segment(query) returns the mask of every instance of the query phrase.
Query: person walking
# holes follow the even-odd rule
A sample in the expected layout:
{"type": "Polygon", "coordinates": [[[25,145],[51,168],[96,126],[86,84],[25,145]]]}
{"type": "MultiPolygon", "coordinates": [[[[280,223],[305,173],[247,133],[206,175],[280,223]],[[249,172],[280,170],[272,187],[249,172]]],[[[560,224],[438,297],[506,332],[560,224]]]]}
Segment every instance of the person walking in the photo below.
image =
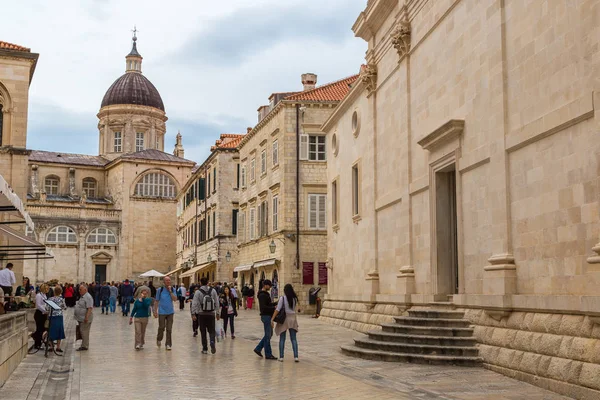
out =
{"type": "Polygon", "coordinates": [[[67,307],[73,307],[75,298],[74,289],[72,284],[67,284],[65,288],[64,295],[65,303],[67,307]]]}
{"type": "Polygon", "coordinates": [[[226,337],[227,333],[228,321],[230,325],[231,338],[235,340],[234,318],[237,317],[237,303],[235,298],[230,287],[226,286],[223,289],[223,293],[220,297],[221,314],[221,318],[223,321],[224,335],[226,337]]]}
{"type": "Polygon", "coordinates": [[[80,298],[77,302],[74,311],[74,317],[78,324],[82,340],[81,346],[75,351],[87,351],[89,348],[89,337],[93,316],[94,300],[88,292],[88,287],[82,283],[79,287],[80,298]]]}
{"type": "Polygon", "coordinates": [[[286,284],[284,287],[284,296],[280,297],[275,311],[271,320],[271,325],[272,327],[278,315],[283,312],[285,315],[283,323],[277,323],[275,330],[275,334],[280,336],[279,345],[279,361],[283,362],[284,356],[284,351],[287,331],[290,331],[290,338],[295,362],[299,362],[297,338],[298,326],[296,315],[296,311],[300,313],[301,309],[297,309],[298,302],[298,298],[291,284],[286,284]]]}
{"type": "Polygon", "coordinates": [[[155,298],[156,296],[156,287],[153,285],[153,281],[150,281],[148,285],[148,286],[150,290],[150,296],[151,298],[155,298]]]}
{"type": "Polygon", "coordinates": [[[174,311],[173,302],[177,300],[175,289],[171,285],[171,278],[167,276],[163,278],[163,286],[157,290],[156,298],[154,302],[154,317],[159,319],[159,324],[157,338],[157,346],[161,347],[163,336],[166,328],[166,337],[165,346],[166,350],[171,350],[172,346],[172,330],[174,315],[174,311]]]}
{"type": "Polygon", "coordinates": [[[248,287],[247,296],[247,307],[248,309],[252,309],[255,292],[253,288],[253,284],[248,287]]]}
{"type": "Polygon", "coordinates": [[[133,320],[135,317],[135,350],[142,350],[145,343],[145,334],[150,314],[149,310],[153,300],[149,297],[150,289],[143,289],[139,298],[135,302],[131,314],[129,324],[133,324],[133,320]]]}
{"type": "Polygon", "coordinates": [[[126,279],[122,285],[120,295],[121,293],[121,299],[122,315],[125,316],[129,315],[130,310],[130,306],[134,293],[134,289],[132,284],[131,286],[129,279],[126,279]]]}
{"type": "Polygon", "coordinates": [[[258,295],[259,308],[260,312],[260,317],[263,324],[264,332],[264,336],[254,350],[254,351],[259,357],[263,357],[262,353],[263,347],[265,351],[265,358],[269,360],[277,360],[277,358],[273,356],[270,342],[272,334],[272,325],[271,320],[275,310],[275,306],[271,303],[271,297],[269,293],[271,286],[271,281],[267,279],[263,281],[262,288],[258,295]]]}
{"type": "Polygon", "coordinates": [[[6,268],[0,270],[0,287],[2,287],[5,296],[11,296],[12,294],[13,287],[16,283],[16,279],[15,275],[13,271],[13,263],[7,263],[6,268]]]}
{"type": "MultiPolygon", "coordinates": [[[[49,326],[48,339],[51,341],[57,341],[55,351],[59,353],[64,352],[61,348],[61,341],[66,338],[64,328],[63,311],[67,309],[67,306],[65,301],[61,295],[63,291],[61,287],[58,284],[54,289],[54,295],[49,299],[59,306],[61,310],[52,310],[51,316],[49,316],[49,326]]],[[[46,305],[47,310],[50,311],[49,306],[46,305]]]]}
{"type": "Polygon", "coordinates": [[[187,291],[184,285],[180,285],[182,286],[179,286],[178,291],[179,307],[180,311],[183,311],[185,306],[185,302],[187,293],[187,291]]]}
{"type": "Polygon", "coordinates": [[[36,310],[34,314],[34,318],[36,326],[36,331],[31,335],[34,340],[34,344],[35,348],[41,348],[42,344],[42,340],[44,331],[46,330],[45,325],[47,318],[48,313],[45,302],[43,301],[47,299],[47,294],[49,290],[49,286],[45,283],[40,286],[40,291],[37,293],[35,303],[36,310]]]}
{"type": "Polygon", "coordinates": [[[112,281],[109,287],[110,293],[109,301],[110,311],[113,315],[116,311],[116,306],[118,294],[118,289],[115,285],[112,281]]]}
{"type": "Polygon", "coordinates": [[[102,310],[102,314],[104,314],[106,310],[106,315],[110,314],[109,313],[110,301],[111,292],[107,282],[103,282],[103,284],[100,289],[100,295],[102,310]]]}
{"type": "Polygon", "coordinates": [[[201,333],[202,349],[202,354],[208,354],[208,349],[207,332],[210,339],[211,354],[216,354],[215,316],[219,321],[219,298],[216,290],[208,285],[208,277],[201,277],[201,285],[199,289],[195,291],[191,306],[192,319],[197,322],[201,333]]]}
{"type": "Polygon", "coordinates": [[[242,296],[242,301],[244,309],[245,311],[247,308],[247,299],[248,285],[246,284],[245,283],[241,290],[242,296]]]}

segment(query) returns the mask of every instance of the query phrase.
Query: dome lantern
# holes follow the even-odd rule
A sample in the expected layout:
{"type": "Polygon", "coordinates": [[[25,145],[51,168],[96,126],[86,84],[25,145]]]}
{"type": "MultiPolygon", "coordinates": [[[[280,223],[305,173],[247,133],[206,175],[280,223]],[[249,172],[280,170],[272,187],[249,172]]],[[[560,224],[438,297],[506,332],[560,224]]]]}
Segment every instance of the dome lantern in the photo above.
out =
{"type": "Polygon", "coordinates": [[[135,72],[141,73],[141,66],[143,57],[139,53],[137,49],[137,30],[135,26],[134,27],[132,41],[132,48],[130,52],[126,57],[126,73],[135,72]]]}

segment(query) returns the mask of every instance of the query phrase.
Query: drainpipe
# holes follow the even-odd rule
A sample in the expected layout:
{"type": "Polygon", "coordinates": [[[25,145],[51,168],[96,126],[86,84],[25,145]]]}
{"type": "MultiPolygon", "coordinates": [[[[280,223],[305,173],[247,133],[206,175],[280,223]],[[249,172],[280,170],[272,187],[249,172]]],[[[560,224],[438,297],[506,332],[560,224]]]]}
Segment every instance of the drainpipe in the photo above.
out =
{"type": "Polygon", "coordinates": [[[297,103],[296,106],[296,265],[297,269],[300,269],[300,203],[300,137],[300,104],[297,103]]]}

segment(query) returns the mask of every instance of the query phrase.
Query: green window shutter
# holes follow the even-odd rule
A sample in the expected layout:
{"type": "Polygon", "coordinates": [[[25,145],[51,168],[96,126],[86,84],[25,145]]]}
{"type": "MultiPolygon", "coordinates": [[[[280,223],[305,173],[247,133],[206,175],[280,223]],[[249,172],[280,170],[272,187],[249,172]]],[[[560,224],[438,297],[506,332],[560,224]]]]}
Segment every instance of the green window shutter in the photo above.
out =
{"type": "Polygon", "coordinates": [[[199,191],[199,200],[204,200],[206,196],[206,189],[205,178],[200,178],[199,191]]]}

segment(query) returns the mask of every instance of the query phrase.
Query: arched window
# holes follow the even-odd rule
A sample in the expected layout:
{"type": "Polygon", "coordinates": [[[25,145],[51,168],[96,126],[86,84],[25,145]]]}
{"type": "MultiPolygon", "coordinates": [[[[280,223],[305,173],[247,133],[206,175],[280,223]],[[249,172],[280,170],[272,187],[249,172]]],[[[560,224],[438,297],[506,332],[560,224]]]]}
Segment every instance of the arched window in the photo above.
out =
{"type": "Polygon", "coordinates": [[[117,240],[116,236],[110,229],[104,228],[96,228],[88,235],[87,240],[87,244],[116,244],[117,240]]]}
{"type": "Polygon", "coordinates": [[[71,228],[67,226],[58,226],[51,229],[46,238],[46,242],[61,243],[77,243],[77,237],[75,231],[71,228]]]}
{"type": "Polygon", "coordinates": [[[46,177],[44,183],[44,188],[46,192],[46,194],[53,195],[58,195],[59,193],[60,178],[54,175],[53,175],[46,177]]]}
{"type": "Polygon", "coordinates": [[[89,198],[93,198],[97,197],[98,192],[97,191],[97,183],[96,179],[89,177],[83,179],[82,186],[83,191],[86,195],[89,198]]]}
{"type": "Polygon", "coordinates": [[[176,188],[174,182],[168,175],[161,173],[148,173],[136,184],[135,195],[146,197],[152,197],[175,198],[176,194],[176,188]]]}

